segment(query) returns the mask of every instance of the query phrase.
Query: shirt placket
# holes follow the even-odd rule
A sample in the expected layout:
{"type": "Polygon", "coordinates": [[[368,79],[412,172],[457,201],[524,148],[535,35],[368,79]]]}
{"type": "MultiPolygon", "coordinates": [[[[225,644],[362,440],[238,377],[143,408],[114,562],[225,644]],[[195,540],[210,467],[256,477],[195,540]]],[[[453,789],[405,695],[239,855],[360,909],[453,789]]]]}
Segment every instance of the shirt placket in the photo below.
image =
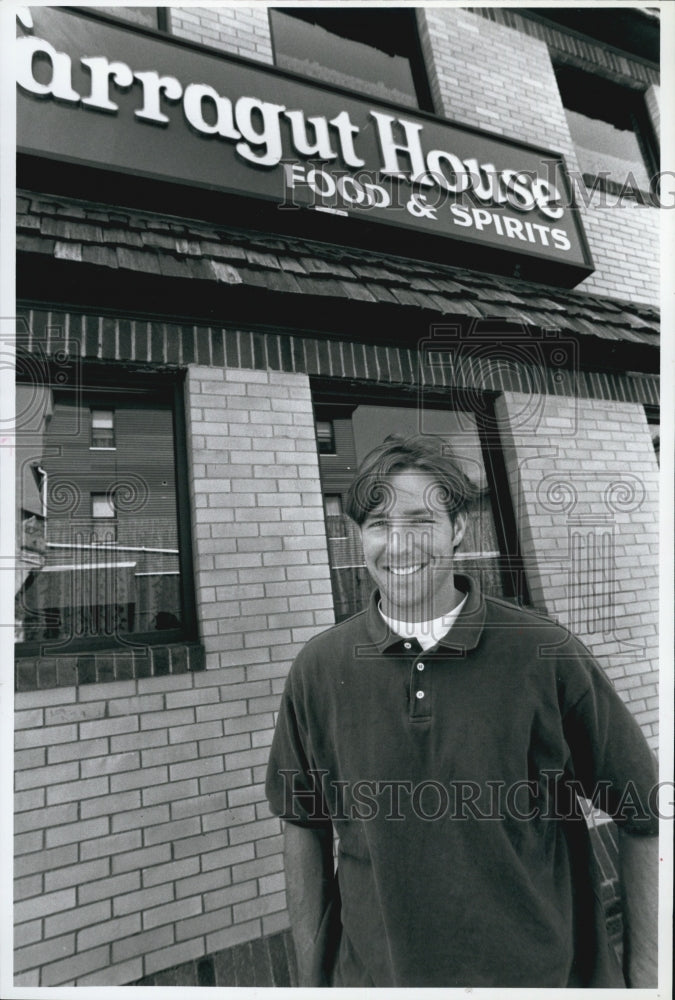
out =
{"type": "Polygon", "coordinates": [[[414,643],[406,641],[403,645],[404,651],[412,653],[411,668],[409,684],[409,719],[417,721],[423,721],[431,718],[432,703],[431,694],[431,678],[428,658],[424,651],[420,650],[418,643],[414,643]]]}

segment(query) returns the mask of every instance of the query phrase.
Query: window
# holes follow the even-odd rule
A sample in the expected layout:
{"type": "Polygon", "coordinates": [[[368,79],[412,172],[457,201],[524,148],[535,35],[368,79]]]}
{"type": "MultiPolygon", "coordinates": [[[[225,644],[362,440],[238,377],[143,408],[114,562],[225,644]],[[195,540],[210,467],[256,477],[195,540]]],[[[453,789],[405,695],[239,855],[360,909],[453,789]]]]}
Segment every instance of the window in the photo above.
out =
{"type": "Polygon", "coordinates": [[[420,413],[417,399],[385,400],[378,396],[364,397],[363,402],[324,402],[322,390],[315,393],[315,413],[323,418],[332,410],[334,414],[335,450],[333,454],[319,453],[336,621],[340,621],[366,606],[372,586],[364,561],[359,529],[343,511],[346,494],[362,459],[390,433],[439,435],[449,440],[467,475],[483,489],[483,495],[470,512],[467,531],[455,555],[457,571],[477,577],[483,592],[524,603],[529,601],[518,545],[503,459],[496,439],[489,399],[482,400],[479,412],[468,401],[465,409],[449,410],[445,401],[427,406],[426,396],[424,412],[420,413]]]}
{"type": "Polygon", "coordinates": [[[114,424],[114,411],[110,410],[105,410],[91,409],[91,448],[106,449],[115,449],[114,424]]]}
{"type": "Polygon", "coordinates": [[[558,66],[556,76],[570,131],[584,179],[591,186],[595,185],[603,190],[635,190],[648,193],[650,186],[650,178],[658,168],[658,154],[656,138],[647,116],[642,93],[569,66],[558,66]]]}
{"type": "MultiPolygon", "coordinates": [[[[116,387],[93,385],[68,392],[55,384],[50,390],[50,417],[34,427],[18,461],[32,474],[18,468],[17,509],[34,530],[27,540],[25,525],[18,545],[22,548],[16,594],[18,654],[61,652],[132,643],[172,642],[194,637],[194,601],[190,585],[191,576],[185,475],[179,386],[116,387]],[[114,446],[90,443],[110,439],[114,415],[114,446]]],[[[30,393],[30,385],[18,389],[30,393]]]]}
{"type": "Polygon", "coordinates": [[[652,407],[645,407],[648,424],[653,446],[657,461],[660,465],[660,412],[658,408],[652,407]]]}
{"type": "Polygon", "coordinates": [[[92,538],[99,542],[116,540],[116,513],[114,499],[109,493],[91,493],[91,517],[95,523],[92,527],[92,538]]]}
{"type": "Polygon", "coordinates": [[[102,14],[120,20],[145,27],[163,31],[167,31],[168,11],[161,7],[150,7],[103,6],[85,9],[98,14],[102,14]]]}
{"type": "Polygon", "coordinates": [[[379,8],[375,9],[326,8],[270,9],[270,20],[276,66],[334,85],[350,89],[369,96],[411,107],[432,111],[433,106],[423,64],[414,9],[379,8]]]}
{"type": "Polygon", "coordinates": [[[319,454],[335,454],[335,442],[333,420],[317,420],[316,425],[316,431],[319,454]]]}

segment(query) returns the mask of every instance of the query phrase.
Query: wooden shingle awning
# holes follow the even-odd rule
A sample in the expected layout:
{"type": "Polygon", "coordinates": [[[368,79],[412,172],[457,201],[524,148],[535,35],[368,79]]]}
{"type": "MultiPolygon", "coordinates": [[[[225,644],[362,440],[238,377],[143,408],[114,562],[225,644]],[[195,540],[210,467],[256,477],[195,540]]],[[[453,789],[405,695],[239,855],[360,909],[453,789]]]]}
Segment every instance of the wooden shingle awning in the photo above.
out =
{"type": "Polygon", "coordinates": [[[350,301],[362,308],[379,304],[417,311],[441,322],[450,318],[497,321],[563,331],[586,338],[659,348],[659,312],[649,305],[569,290],[366,250],[327,244],[290,235],[267,234],[153,213],[76,200],[70,197],[35,195],[26,191],[17,196],[17,252],[99,269],[102,276],[106,271],[198,282],[203,287],[258,290],[295,297],[311,296],[329,311],[332,303],[350,301]]]}

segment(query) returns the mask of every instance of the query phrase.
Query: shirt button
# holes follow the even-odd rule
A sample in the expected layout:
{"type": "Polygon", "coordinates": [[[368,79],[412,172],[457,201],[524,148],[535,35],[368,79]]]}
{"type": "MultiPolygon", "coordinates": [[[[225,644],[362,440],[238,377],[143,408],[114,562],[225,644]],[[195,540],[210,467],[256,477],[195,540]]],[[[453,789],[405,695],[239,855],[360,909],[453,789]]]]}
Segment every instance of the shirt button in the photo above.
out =
{"type": "Polygon", "coordinates": [[[423,671],[425,668],[425,664],[423,663],[417,663],[417,665],[416,666],[418,671],[423,671]]]}
{"type": "Polygon", "coordinates": [[[422,699],[426,696],[425,695],[424,691],[418,690],[416,694],[417,699],[422,699]]]}
{"type": "Polygon", "coordinates": [[[404,648],[407,650],[409,650],[412,648],[411,643],[406,641],[404,644],[404,648]]]}

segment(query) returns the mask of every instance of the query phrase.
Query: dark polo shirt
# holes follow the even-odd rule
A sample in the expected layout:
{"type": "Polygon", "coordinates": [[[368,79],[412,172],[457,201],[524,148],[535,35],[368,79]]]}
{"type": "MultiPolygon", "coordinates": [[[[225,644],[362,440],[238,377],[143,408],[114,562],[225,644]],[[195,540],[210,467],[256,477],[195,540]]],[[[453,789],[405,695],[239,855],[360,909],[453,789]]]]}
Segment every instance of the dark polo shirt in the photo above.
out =
{"type": "Polygon", "coordinates": [[[575,797],[602,791],[600,804],[631,832],[654,834],[657,822],[648,810],[649,792],[656,780],[654,759],[636,723],[586,648],[562,628],[542,617],[481,594],[470,579],[457,577],[456,584],[470,595],[454,626],[441,642],[426,652],[392,633],[377,611],[377,593],[367,610],[315,637],[301,650],[288,675],[271,753],[266,789],[273,812],[291,822],[317,828],[332,823],[339,839],[338,870],[334,896],[317,941],[317,962],[324,961],[325,982],[340,986],[477,987],[624,986],[622,974],[604,936],[604,920],[593,890],[587,832],[575,797]]]}

